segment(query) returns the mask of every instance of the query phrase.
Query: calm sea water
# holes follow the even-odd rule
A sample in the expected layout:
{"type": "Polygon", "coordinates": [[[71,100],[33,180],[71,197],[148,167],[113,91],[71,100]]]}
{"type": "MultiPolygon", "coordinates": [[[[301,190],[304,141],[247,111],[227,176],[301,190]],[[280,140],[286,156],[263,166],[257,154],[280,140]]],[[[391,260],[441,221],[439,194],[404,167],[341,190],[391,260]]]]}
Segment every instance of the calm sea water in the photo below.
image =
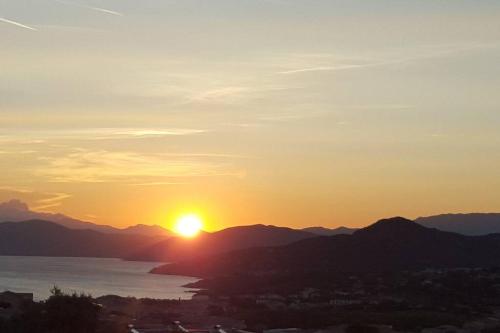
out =
{"type": "Polygon", "coordinates": [[[196,281],[197,279],[188,277],[148,274],[149,270],[161,263],[123,261],[118,259],[41,257],[0,256],[0,292],[7,290],[19,292],[33,292],[36,299],[46,299],[50,294],[50,289],[55,285],[67,292],[75,291],[89,293],[95,297],[112,294],[122,296],[145,297],[167,299],[189,299],[192,295],[189,290],[180,286],[196,281]]]}

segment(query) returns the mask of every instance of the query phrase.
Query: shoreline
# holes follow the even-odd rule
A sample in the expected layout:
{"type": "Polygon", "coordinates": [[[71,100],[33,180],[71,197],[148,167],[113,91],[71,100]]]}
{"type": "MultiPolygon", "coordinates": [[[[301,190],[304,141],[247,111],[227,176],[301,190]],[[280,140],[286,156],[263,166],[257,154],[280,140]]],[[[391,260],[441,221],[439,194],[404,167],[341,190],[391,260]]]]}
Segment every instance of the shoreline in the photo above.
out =
{"type": "Polygon", "coordinates": [[[9,290],[17,292],[26,292],[34,294],[35,299],[42,300],[50,296],[49,291],[55,285],[64,290],[88,293],[95,297],[107,295],[118,295],[124,297],[130,296],[140,298],[175,299],[191,299],[193,288],[188,288],[183,286],[199,280],[194,277],[174,275],[162,276],[148,272],[155,267],[154,263],[148,262],[124,261],[114,258],[58,257],[23,256],[0,256],[0,291],[9,290]]]}

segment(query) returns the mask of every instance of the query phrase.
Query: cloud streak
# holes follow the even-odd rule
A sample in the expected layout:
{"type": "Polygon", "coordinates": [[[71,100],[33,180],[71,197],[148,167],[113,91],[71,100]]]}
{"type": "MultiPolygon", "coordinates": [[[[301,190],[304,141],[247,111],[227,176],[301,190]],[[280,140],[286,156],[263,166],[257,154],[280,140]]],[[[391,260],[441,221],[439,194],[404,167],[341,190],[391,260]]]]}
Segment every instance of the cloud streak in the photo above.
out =
{"type": "Polygon", "coordinates": [[[206,132],[205,130],[196,129],[178,128],[172,128],[170,129],[132,129],[121,131],[117,131],[113,134],[121,136],[121,135],[135,137],[151,137],[172,136],[180,136],[187,135],[198,134],[206,132]]]}
{"type": "Polygon", "coordinates": [[[29,202],[33,202],[37,205],[32,210],[45,210],[56,207],[61,206],[62,202],[67,199],[73,196],[67,193],[57,192],[42,192],[27,188],[11,186],[0,186],[0,192],[6,192],[10,194],[12,193],[17,197],[20,195],[27,198],[29,202]]]}
{"type": "Polygon", "coordinates": [[[21,23],[4,18],[0,17],[0,22],[2,22],[16,26],[22,28],[34,31],[37,31],[37,29],[26,25],[21,23]]]}
{"type": "Polygon", "coordinates": [[[121,152],[113,151],[80,149],[65,155],[49,158],[41,158],[40,161],[43,165],[36,170],[36,174],[43,177],[52,182],[63,183],[92,183],[113,182],[131,184],[179,183],[179,179],[185,180],[194,177],[207,177],[226,176],[241,177],[243,172],[234,168],[231,163],[211,161],[202,158],[165,156],[161,154],[142,154],[131,152],[121,152]]]}
{"type": "Polygon", "coordinates": [[[34,191],[30,189],[21,187],[9,186],[0,186],[0,191],[11,192],[25,194],[29,194],[34,193],[34,191]]]}
{"type": "Polygon", "coordinates": [[[394,55],[389,57],[389,59],[380,61],[373,59],[371,63],[357,64],[329,65],[321,65],[287,70],[278,72],[277,74],[299,74],[311,72],[329,72],[356,69],[372,68],[384,66],[399,65],[409,64],[418,61],[436,59],[448,57],[465,52],[480,49],[484,49],[498,47],[498,44],[494,43],[468,43],[470,44],[447,45],[425,45],[415,50],[413,55],[408,57],[394,55]]]}
{"type": "Polygon", "coordinates": [[[32,208],[35,210],[45,210],[51,208],[57,207],[61,205],[63,200],[64,200],[73,196],[72,195],[65,193],[50,193],[51,197],[45,199],[41,199],[37,201],[37,206],[32,208]]]}
{"type": "MultiPolygon", "coordinates": [[[[106,140],[143,139],[173,136],[185,136],[202,134],[209,131],[205,129],[187,128],[83,128],[81,129],[64,129],[48,131],[46,130],[37,130],[29,129],[12,132],[0,138],[0,143],[22,143],[26,144],[33,143],[43,143],[47,140],[56,140],[67,139],[87,141],[106,140]]],[[[5,150],[1,150],[0,154],[8,152],[5,150]]]]}
{"type": "Polygon", "coordinates": [[[311,67],[286,71],[278,72],[278,74],[294,74],[310,72],[331,71],[335,71],[361,68],[370,67],[380,65],[378,64],[367,64],[363,65],[349,65],[329,66],[325,66],[311,67]]]}
{"type": "Polygon", "coordinates": [[[118,16],[123,16],[123,13],[118,12],[111,10],[106,9],[97,7],[87,7],[90,9],[104,13],[105,13],[118,16]]]}
{"type": "Polygon", "coordinates": [[[84,5],[72,2],[61,0],[54,0],[54,1],[65,5],[77,7],[90,10],[96,11],[107,14],[118,16],[124,16],[124,14],[116,11],[99,7],[96,7],[84,5]]]}

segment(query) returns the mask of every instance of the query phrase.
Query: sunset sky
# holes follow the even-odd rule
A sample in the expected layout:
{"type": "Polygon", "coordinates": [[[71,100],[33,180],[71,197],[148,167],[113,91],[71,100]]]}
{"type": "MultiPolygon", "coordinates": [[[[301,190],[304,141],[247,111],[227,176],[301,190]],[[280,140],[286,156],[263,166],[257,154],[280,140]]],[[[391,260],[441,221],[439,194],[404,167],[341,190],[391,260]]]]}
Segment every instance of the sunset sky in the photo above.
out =
{"type": "Polygon", "coordinates": [[[344,0],[0,0],[0,201],[18,197],[37,210],[62,213],[86,220],[122,227],[136,223],[165,224],[178,214],[195,212],[203,216],[210,231],[234,225],[261,223],[289,226],[363,226],[379,218],[400,215],[411,218],[449,212],[500,212],[500,1],[462,0],[344,0]]]}

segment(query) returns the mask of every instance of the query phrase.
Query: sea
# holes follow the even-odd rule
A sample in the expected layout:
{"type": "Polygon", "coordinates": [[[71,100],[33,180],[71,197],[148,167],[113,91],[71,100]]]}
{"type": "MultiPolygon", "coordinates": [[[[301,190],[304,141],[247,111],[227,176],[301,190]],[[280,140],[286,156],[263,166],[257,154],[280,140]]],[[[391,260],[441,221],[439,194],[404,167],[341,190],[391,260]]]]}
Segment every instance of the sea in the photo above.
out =
{"type": "Polygon", "coordinates": [[[50,296],[50,289],[56,286],[66,292],[73,292],[89,294],[95,297],[106,295],[130,296],[138,298],[173,299],[191,299],[194,290],[182,287],[183,285],[197,281],[196,278],[177,276],[148,274],[151,269],[162,264],[153,262],[124,261],[120,259],[100,258],[11,256],[0,256],[0,292],[8,291],[33,293],[35,300],[44,300],[50,296]]]}

